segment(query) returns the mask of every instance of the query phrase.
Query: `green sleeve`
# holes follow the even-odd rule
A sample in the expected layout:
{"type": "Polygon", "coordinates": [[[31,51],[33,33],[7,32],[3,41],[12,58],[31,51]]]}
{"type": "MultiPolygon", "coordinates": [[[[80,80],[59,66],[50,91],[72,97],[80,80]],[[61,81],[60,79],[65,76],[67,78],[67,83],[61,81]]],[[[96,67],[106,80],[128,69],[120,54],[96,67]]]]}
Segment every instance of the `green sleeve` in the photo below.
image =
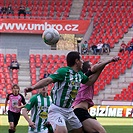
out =
{"type": "Polygon", "coordinates": [[[49,77],[53,79],[54,81],[55,82],[59,82],[63,81],[65,76],[66,70],[67,69],[61,68],[59,69],[55,72],[55,73],[50,75],[49,77]]]}
{"type": "Polygon", "coordinates": [[[24,108],[25,108],[29,111],[35,106],[37,102],[37,98],[36,95],[32,97],[31,98],[24,108]]]}

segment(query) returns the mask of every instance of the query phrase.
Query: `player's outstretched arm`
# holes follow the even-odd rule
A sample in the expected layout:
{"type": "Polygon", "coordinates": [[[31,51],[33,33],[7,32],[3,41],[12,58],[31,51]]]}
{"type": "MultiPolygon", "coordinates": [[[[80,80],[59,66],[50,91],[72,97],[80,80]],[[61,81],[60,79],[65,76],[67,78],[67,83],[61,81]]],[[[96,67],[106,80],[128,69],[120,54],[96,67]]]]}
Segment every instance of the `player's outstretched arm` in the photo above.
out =
{"type": "Polygon", "coordinates": [[[92,69],[92,72],[102,71],[106,65],[112,62],[116,62],[122,59],[118,56],[114,56],[116,57],[112,57],[111,59],[104,61],[102,61],[94,65],[93,64],[91,71],[92,69]]]}
{"type": "Polygon", "coordinates": [[[15,105],[14,107],[18,108],[19,109],[23,108],[25,105],[20,105],[22,106],[15,105]]]}
{"type": "Polygon", "coordinates": [[[93,85],[98,78],[102,71],[106,65],[112,62],[115,62],[120,60],[120,57],[118,56],[116,56],[114,57],[109,60],[95,64],[92,68],[92,72],[94,72],[94,75],[93,73],[90,77],[89,75],[89,81],[85,84],[89,86],[93,85]]]}
{"type": "Polygon", "coordinates": [[[30,127],[35,128],[35,123],[31,121],[31,120],[28,115],[28,111],[25,107],[23,110],[22,108],[22,114],[29,124],[30,127]]]}
{"type": "Polygon", "coordinates": [[[42,88],[54,82],[52,78],[48,77],[46,78],[45,78],[37,82],[35,85],[25,88],[25,89],[24,91],[26,96],[27,92],[30,92],[34,90],[42,88]]]}
{"type": "Polygon", "coordinates": [[[3,113],[6,114],[7,110],[6,109],[8,101],[6,98],[5,103],[5,108],[3,113]]]}

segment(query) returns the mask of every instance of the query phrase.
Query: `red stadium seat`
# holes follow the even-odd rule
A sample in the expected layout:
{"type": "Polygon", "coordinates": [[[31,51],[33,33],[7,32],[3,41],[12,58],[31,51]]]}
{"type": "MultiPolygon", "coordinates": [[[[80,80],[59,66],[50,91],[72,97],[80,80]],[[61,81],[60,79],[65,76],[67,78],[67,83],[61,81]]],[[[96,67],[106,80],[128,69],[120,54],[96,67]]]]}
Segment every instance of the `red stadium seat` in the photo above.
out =
{"type": "Polygon", "coordinates": [[[31,73],[31,79],[36,79],[36,73],[31,73]]]}
{"type": "Polygon", "coordinates": [[[13,74],[18,74],[18,71],[20,70],[14,69],[12,71],[13,74]]]}
{"type": "Polygon", "coordinates": [[[5,99],[6,97],[6,92],[4,91],[2,91],[1,96],[1,98],[5,99]]]}
{"type": "Polygon", "coordinates": [[[133,64],[133,61],[131,60],[129,60],[127,64],[127,68],[130,69],[133,64]]]}
{"type": "Polygon", "coordinates": [[[33,96],[35,94],[37,94],[37,90],[33,90],[32,92],[33,96]]]}
{"type": "Polygon", "coordinates": [[[18,74],[17,73],[12,75],[13,79],[18,79],[18,74]]]}
{"type": "Polygon", "coordinates": [[[36,79],[32,79],[31,83],[32,85],[36,84],[36,79]]]}
{"type": "Polygon", "coordinates": [[[35,59],[34,58],[30,58],[29,62],[30,60],[30,63],[35,63],[35,59]]]}
{"type": "Polygon", "coordinates": [[[12,56],[11,54],[12,60],[16,60],[17,59],[17,55],[16,54],[12,54],[12,56]]]}
{"type": "Polygon", "coordinates": [[[36,68],[31,68],[33,69],[30,69],[31,74],[36,74],[36,68]]]}
{"type": "Polygon", "coordinates": [[[36,67],[40,67],[41,65],[41,59],[38,57],[36,57],[36,67]]]}
{"type": "Polygon", "coordinates": [[[9,73],[5,73],[5,77],[6,79],[10,79],[10,74],[9,73]]]}
{"type": "Polygon", "coordinates": [[[0,67],[3,67],[4,65],[4,57],[1,56],[0,59],[0,67]]]}

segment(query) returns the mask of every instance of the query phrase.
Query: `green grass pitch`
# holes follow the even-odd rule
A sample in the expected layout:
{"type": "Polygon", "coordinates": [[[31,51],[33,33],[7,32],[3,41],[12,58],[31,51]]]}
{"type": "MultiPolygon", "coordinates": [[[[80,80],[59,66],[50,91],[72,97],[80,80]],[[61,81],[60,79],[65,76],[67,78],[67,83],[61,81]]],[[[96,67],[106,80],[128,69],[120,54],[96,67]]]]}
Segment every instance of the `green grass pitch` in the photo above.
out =
{"type": "MultiPolygon", "coordinates": [[[[108,118],[98,117],[97,120],[103,125],[107,132],[108,133],[133,133],[133,118],[108,118]]],[[[28,125],[26,121],[23,117],[24,116],[21,116],[17,127],[16,133],[27,133],[28,127],[28,125]]],[[[8,133],[8,122],[7,115],[0,115],[0,132],[3,133],[8,133]]]]}

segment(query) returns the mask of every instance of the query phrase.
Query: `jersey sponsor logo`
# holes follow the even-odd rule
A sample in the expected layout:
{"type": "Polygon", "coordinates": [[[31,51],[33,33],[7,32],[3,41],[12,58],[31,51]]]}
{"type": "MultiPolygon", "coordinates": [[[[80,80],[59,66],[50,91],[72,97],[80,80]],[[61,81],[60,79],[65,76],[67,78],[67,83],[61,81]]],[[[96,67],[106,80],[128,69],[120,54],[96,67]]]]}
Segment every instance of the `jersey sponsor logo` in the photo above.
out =
{"type": "Polygon", "coordinates": [[[46,112],[41,112],[39,116],[43,119],[46,119],[48,117],[48,113],[46,112]]]}
{"type": "Polygon", "coordinates": [[[68,85],[72,87],[76,87],[74,88],[77,89],[80,87],[80,82],[75,82],[74,80],[70,80],[70,83],[68,85]]]}
{"type": "Polygon", "coordinates": [[[18,100],[16,99],[12,99],[12,106],[15,107],[13,106],[18,105],[18,100]]]}
{"type": "Polygon", "coordinates": [[[38,106],[38,110],[43,111],[47,111],[48,109],[48,107],[42,106],[38,106]]]}
{"type": "Polygon", "coordinates": [[[74,89],[73,89],[70,94],[73,99],[76,97],[78,90],[74,89]]]}

